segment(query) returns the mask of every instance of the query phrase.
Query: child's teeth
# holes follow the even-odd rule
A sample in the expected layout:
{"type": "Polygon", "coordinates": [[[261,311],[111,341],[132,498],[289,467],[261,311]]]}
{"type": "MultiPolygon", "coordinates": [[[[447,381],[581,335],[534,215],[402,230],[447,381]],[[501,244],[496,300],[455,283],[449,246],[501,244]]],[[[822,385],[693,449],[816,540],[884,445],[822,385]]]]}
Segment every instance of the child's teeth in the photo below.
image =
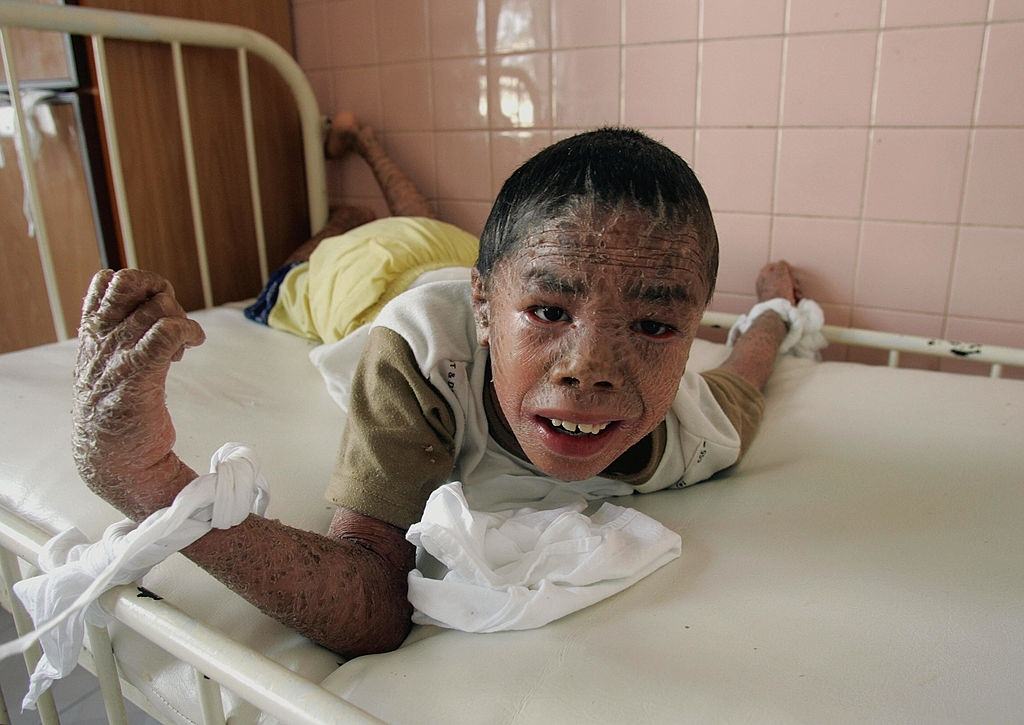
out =
{"type": "Polygon", "coordinates": [[[569,421],[564,421],[556,419],[549,419],[553,427],[559,427],[568,432],[574,433],[578,431],[581,433],[592,434],[597,434],[606,428],[611,423],[593,424],[582,424],[569,421]]]}

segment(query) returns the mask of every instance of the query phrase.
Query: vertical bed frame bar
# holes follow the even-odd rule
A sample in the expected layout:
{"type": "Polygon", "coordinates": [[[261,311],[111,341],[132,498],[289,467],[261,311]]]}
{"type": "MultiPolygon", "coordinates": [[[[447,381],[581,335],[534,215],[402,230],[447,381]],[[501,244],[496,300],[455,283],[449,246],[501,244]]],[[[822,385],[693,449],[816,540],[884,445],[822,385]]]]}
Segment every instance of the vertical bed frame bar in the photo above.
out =
{"type": "MultiPolygon", "coordinates": [[[[8,600],[18,636],[22,636],[33,630],[33,624],[28,614],[13,592],[13,585],[22,578],[17,556],[5,547],[0,549],[0,577],[5,595],[8,600]]],[[[37,711],[43,725],[60,724],[51,689],[42,694],[37,702],[37,711]]],[[[41,656],[41,647],[36,642],[23,653],[28,674],[33,672],[41,656]]]]}
{"type": "Polygon", "coordinates": [[[113,647],[107,628],[88,624],[86,628],[89,645],[101,691],[109,725],[128,725],[127,718],[117,665],[113,655],[113,647]]]}
{"type": "Polygon", "coordinates": [[[190,202],[197,254],[205,308],[213,307],[213,299],[201,205],[195,161],[193,138],[181,46],[180,42],[172,42],[171,45],[180,124],[186,168],[190,202]]]}
{"type": "Polygon", "coordinates": [[[225,725],[226,722],[223,709],[220,687],[216,682],[205,675],[197,669],[193,669],[195,676],[200,702],[204,725],[225,725]]]}
{"type": "MultiPolygon", "coordinates": [[[[291,90],[299,114],[306,176],[307,202],[311,234],[322,228],[328,217],[328,206],[321,118],[314,94],[302,70],[287,52],[267,37],[252,30],[226,24],[68,6],[55,7],[30,3],[8,3],[0,7],[0,23],[43,30],[92,36],[97,78],[118,216],[128,267],[138,266],[125,187],[104,46],[105,38],[170,43],[175,56],[175,71],[184,139],[191,133],[184,128],[189,121],[180,46],[187,45],[232,49],[239,53],[239,71],[251,192],[261,272],[264,283],[268,275],[251,106],[251,93],[248,70],[248,54],[255,54],[271,64],[291,90]]],[[[197,194],[193,193],[195,174],[193,156],[189,177],[193,215],[202,269],[206,255],[197,194]]],[[[207,271],[203,281],[207,307],[212,305],[207,271]]],[[[51,304],[57,315],[61,306],[51,304]]]]}
{"type": "Polygon", "coordinates": [[[62,341],[68,339],[69,335],[61,301],[45,218],[39,193],[36,171],[25,121],[24,109],[21,102],[19,79],[6,27],[0,27],[0,52],[2,56],[6,80],[13,107],[17,141],[15,145],[21,172],[26,185],[27,199],[33,220],[36,240],[54,329],[57,339],[62,341]]]}
{"type": "Polygon", "coordinates": [[[263,222],[261,193],[259,184],[258,169],[255,147],[255,139],[251,101],[251,93],[248,68],[248,57],[245,48],[239,48],[238,53],[240,86],[242,97],[243,120],[246,145],[247,161],[254,226],[256,237],[261,280],[261,284],[265,286],[269,277],[265,235],[263,222]]]}
{"type": "Polygon", "coordinates": [[[97,79],[111,176],[113,183],[118,222],[121,230],[126,265],[130,268],[137,268],[138,264],[124,178],[113,105],[107,69],[104,37],[98,34],[93,36],[93,46],[97,79]]]}

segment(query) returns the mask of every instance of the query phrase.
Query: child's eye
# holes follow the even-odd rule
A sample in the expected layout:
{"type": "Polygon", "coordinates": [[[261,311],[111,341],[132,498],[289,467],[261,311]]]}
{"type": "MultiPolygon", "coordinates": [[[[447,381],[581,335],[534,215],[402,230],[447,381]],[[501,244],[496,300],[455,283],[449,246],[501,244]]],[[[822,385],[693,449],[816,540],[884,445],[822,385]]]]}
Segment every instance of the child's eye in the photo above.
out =
{"type": "Polygon", "coordinates": [[[530,309],[530,312],[537,318],[544,322],[552,323],[561,322],[566,322],[571,321],[568,314],[563,308],[552,306],[541,306],[530,309]]]}
{"type": "Polygon", "coordinates": [[[664,338],[669,336],[676,331],[672,326],[653,320],[642,320],[635,323],[635,329],[648,337],[659,338],[664,338]]]}

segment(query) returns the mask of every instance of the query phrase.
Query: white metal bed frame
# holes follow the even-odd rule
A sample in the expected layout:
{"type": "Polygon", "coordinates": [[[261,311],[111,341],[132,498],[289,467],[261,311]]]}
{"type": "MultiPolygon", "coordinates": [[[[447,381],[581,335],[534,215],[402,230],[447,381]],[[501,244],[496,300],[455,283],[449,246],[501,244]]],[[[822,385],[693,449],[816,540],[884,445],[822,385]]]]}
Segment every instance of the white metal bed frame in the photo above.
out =
{"type": "MultiPolygon", "coordinates": [[[[248,79],[248,53],[254,53],[273,65],[291,88],[301,120],[311,230],[320,229],[327,217],[327,198],[321,134],[322,121],[311,87],[296,62],[269,38],[247,29],[221,24],[63,6],[55,7],[0,0],[0,49],[12,99],[18,97],[18,75],[11,53],[7,27],[22,27],[91,36],[117,209],[129,267],[137,265],[106,68],[105,38],[167,43],[171,45],[189,190],[205,304],[213,306],[188,110],[188,94],[182,59],[182,44],[237,50],[252,204],[262,280],[268,277],[248,79]]],[[[220,693],[221,685],[281,721],[292,723],[377,722],[367,713],[279,664],[191,618],[165,601],[138,597],[136,588],[124,585],[105,594],[102,602],[115,619],[193,667],[205,724],[225,723],[220,693]]],[[[991,377],[1000,377],[1004,365],[1024,367],[1024,350],[828,326],[823,331],[831,342],[888,350],[888,366],[897,367],[902,352],[989,363],[991,377]]],[[[32,623],[11,593],[11,585],[23,576],[19,557],[32,569],[49,534],[0,507],[0,597],[12,612],[19,635],[31,631],[32,623]]],[[[126,723],[124,696],[156,716],[144,695],[119,677],[107,629],[90,626],[82,664],[98,677],[110,723],[126,723]]],[[[38,245],[55,331],[61,341],[71,336],[62,312],[34,167],[25,150],[28,146],[22,108],[14,102],[19,162],[36,220],[38,245]]],[[[44,724],[60,722],[50,691],[39,700],[39,714],[44,724]]],[[[708,311],[702,324],[727,329],[737,316],[708,311]]],[[[40,654],[36,646],[24,656],[28,671],[33,670],[40,654]]],[[[0,696],[0,719],[7,714],[0,696]]]]}

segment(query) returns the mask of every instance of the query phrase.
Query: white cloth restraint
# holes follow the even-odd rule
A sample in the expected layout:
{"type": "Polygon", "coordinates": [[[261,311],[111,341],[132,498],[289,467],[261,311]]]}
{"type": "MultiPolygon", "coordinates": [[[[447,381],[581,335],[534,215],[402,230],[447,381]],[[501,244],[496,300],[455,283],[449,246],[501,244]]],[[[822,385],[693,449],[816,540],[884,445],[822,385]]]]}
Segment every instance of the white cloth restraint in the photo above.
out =
{"type": "Polygon", "coordinates": [[[474,632],[489,632],[535,628],[590,605],[623,590],[680,555],[682,542],[678,534],[638,511],[606,503],[590,518],[582,514],[586,501],[550,510],[522,509],[490,513],[469,510],[460,483],[449,483],[435,490],[429,498],[422,520],[410,528],[406,538],[439,560],[448,570],[441,579],[429,578],[416,569],[409,574],[409,599],[415,608],[412,621],[474,632]]]}
{"type": "Polygon", "coordinates": [[[827,346],[828,342],[821,332],[824,322],[824,314],[821,308],[815,301],[804,298],[795,306],[788,300],[783,298],[774,298],[754,305],[746,315],[741,315],[729,332],[727,343],[731,347],[738,337],[747,331],[756,318],[765,312],[770,310],[775,312],[786,322],[789,329],[779,348],[779,355],[791,354],[796,357],[820,359],[819,351],[827,346]]]}
{"type": "Polygon", "coordinates": [[[269,490],[252,450],[238,443],[226,443],[211,457],[211,473],[199,476],[180,491],[169,507],[158,510],[138,524],[127,518],[108,527],[100,541],[91,545],[78,529],[69,529],[52,538],[39,554],[39,565],[45,574],[15,583],[13,588],[37,627],[34,631],[0,647],[0,659],[24,651],[38,639],[44,652],[32,676],[22,707],[33,710],[40,695],[55,681],[68,675],[76,666],[83,643],[85,623],[104,626],[111,620],[97,600],[107,589],[139,580],[155,565],[214,529],[226,529],[241,523],[251,512],[262,516],[269,502],[269,490]]]}

